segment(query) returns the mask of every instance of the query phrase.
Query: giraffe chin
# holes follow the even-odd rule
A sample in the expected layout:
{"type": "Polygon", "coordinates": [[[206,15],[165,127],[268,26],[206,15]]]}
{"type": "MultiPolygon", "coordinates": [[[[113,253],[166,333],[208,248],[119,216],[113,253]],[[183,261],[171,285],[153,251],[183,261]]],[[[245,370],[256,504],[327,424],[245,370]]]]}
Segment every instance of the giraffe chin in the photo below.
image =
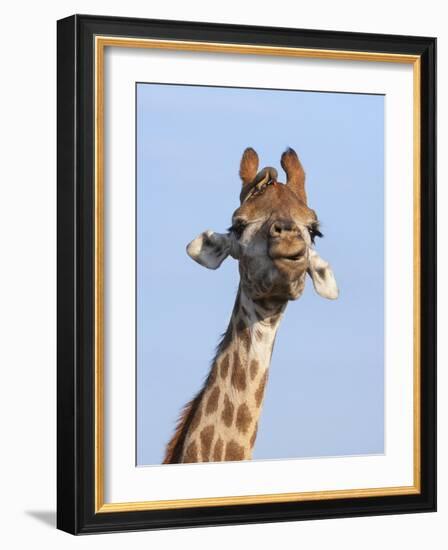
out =
{"type": "Polygon", "coordinates": [[[276,268],[274,277],[265,278],[258,284],[254,284],[247,286],[243,284],[243,288],[247,295],[254,300],[267,299],[272,299],[285,302],[297,300],[303,293],[305,285],[306,273],[306,269],[293,273],[292,272],[286,273],[277,269],[276,268]],[[269,285],[265,282],[270,279],[269,285]]]}
{"type": "Polygon", "coordinates": [[[282,257],[274,259],[273,263],[276,269],[279,273],[281,278],[293,281],[303,276],[306,272],[308,268],[308,260],[306,256],[302,255],[298,257],[282,257]]]}

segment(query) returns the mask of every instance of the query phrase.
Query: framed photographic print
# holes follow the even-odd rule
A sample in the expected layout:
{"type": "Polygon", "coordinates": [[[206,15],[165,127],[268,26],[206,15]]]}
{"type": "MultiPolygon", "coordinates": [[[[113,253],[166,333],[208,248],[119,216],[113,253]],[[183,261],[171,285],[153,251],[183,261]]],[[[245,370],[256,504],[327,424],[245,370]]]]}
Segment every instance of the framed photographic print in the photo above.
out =
{"type": "Polygon", "coordinates": [[[58,528],[74,534],[114,531],[434,511],[436,504],[435,404],[436,274],[435,193],[435,38],[429,38],[75,15],[58,22],[58,528]]]}

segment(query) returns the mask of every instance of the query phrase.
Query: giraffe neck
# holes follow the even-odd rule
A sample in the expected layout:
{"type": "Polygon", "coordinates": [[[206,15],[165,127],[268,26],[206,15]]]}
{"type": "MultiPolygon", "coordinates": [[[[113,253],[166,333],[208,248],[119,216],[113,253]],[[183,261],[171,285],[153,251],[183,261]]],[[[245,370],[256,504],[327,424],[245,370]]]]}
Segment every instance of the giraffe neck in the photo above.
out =
{"type": "Polygon", "coordinates": [[[263,300],[254,301],[246,295],[240,286],[228,328],[220,345],[203,388],[194,400],[187,407],[184,426],[179,426],[179,439],[182,443],[178,458],[178,462],[196,462],[250,459],[255,440],[274,342],[286,302],[263,300]]]}

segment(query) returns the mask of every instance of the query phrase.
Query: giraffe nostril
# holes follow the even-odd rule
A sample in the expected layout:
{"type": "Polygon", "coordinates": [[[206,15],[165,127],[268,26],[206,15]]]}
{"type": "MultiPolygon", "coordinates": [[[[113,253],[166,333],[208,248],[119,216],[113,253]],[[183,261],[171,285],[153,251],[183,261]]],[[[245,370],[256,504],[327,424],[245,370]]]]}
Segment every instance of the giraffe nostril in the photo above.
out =
{"type": "Polygon", "coordinates": [[[278,223],[274,223],[271,229],[271,233],[274,237],[275,236],[281,235],[282,231],[282,227],[281,224],[278,223]]]}
{"type": "Polygon", "coordinates": [[[293,221],[289,220],[278,220],[273,222],[269,230],[270,236],[275,238],[287,235],[298,232],[298,227],[293,221]]]}

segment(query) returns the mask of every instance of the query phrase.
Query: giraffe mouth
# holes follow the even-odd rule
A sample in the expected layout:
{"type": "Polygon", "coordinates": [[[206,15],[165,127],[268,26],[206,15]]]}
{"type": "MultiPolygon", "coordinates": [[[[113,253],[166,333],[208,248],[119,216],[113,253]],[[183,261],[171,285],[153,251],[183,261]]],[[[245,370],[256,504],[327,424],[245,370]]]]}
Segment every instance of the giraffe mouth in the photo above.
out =
{"type": "Polygon", "coordinates": [[[290,238],[275,238],[270,240],[269,255],[274,262],[275,263],[280,262],[285,265],[291,265],[300,264],[306,261],[307,257],[307,248],[306,244],[302,239],[290,238]]]}
{"type": "Polygon", "coordinates": [[[300,250],[290,254],[277,254],[271,255],[272,260],[275,262],[281,262],[300,263],[305,261],[307,257],[307,256],[304,250],[300,250]]]}
{"type": "Polygon", "coordinates": [[[307,257],[302,253],[285,256],[281,256],[273,259],[274,266],[283,274],[295,275],[299,274],[306,270],[307,266],[307,257]]]}
{"type": "Polygon", "coordinates": [[[299,261],[304,259],[304,255],[301,253],[300,253],[293,255],[289,256],[285,256],[281,258],[278,258],[278,259],[290,261],[295,262],[299,261]]]}

